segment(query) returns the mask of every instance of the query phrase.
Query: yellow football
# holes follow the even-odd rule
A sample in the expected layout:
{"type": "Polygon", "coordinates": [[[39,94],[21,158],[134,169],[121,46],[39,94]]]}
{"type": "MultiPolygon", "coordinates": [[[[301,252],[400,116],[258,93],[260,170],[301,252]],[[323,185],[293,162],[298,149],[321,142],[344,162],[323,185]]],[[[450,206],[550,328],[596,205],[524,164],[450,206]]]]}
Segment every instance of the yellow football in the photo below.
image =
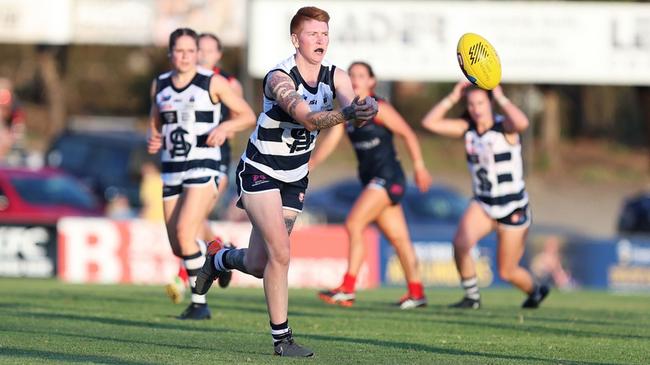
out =
{"type": "Polygon", "coordinates": [[[497,86],[501,80],[501,65],[500,60],[493,46],[484,38],[477,34],[471,33],[467,33],[460,37],[457,47],[457,57],[460,68],[469,81],[483,89],[487,90],[491,90],[497,86]]]}

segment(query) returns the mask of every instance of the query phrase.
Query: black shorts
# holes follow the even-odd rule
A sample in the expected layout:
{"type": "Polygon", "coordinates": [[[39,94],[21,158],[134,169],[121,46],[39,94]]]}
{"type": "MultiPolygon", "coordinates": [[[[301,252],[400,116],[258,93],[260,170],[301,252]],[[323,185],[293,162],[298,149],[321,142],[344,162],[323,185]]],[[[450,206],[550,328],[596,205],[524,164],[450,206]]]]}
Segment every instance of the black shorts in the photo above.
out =
{"type": "Polygon", "coordinates": [[[529,226],[532,221],[532,217],[530,209],[528,205],[525,205],[524,207],[516,209],[508,215],[502,218],[496,220],[499,225],[508,227],[517,228],[524,228],[529,226]]]}
{"type": "Polygon", "coordinates": [[[364,187],[369,188],[380,188],[385,189],[393,205],[399,204],[404,196],[406,188],[406,183],[404,174],[400,170],[400,173],[394,174],[389,178],[378,176],[361,176],[361,181],[364,187]]]}
{"type": "Polygon", "coordinates": [[[301,212],[303,208],[306,189],[308,185],[308,176],[294,182],[284,182],[276,179],[270,176],[250,165],[240,161],[237,167],[236,174],[236,179],[237,191],[239,198],[236,204],[237,207],[244,209],[241,198],[243,193],[254,194],[275,190],[279,191],[281,196],[282,206],[285,209],[301,212]]]}
{"type": "Polygon", "coordinates": [[[181,184],[175,185],[163,185],[163,200],[174,198],[177,198],[182,192],[186,188],[194,186],[203,186],[207,184],[213,183],[218,192],[219,186],[219,182],[223,175],[218,175],[216,176],[208,176],[196,178],[186,179],[181,182],[181,184]]]}

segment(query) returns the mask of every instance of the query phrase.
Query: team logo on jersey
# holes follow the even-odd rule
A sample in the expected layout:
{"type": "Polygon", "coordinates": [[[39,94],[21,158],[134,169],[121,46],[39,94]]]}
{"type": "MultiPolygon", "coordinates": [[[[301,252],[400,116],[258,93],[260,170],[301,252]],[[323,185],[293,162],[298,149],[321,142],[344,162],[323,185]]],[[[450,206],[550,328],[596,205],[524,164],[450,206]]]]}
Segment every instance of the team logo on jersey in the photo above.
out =
{"type": "Polygon", "coordinates": [[[177,123],[177,113],[174,111],[165,111],[161,113],[162,121],[163,124],[172,124],[177,123]]]}
{"type": "Polygon", "coordinates": [[[191,149],[191,144],[185,140],[185,136],[189,133],[184,129],[179,127],[170,133],[170,139],[171,143],[170,154],[173,159],[178,156],[187,157],[191,149]]]}
{"type": "Polygon", "coordinates": [[[296,152],[308,150],[313,142],[315,138],[310,132],[305,129],[291,129],[291,136],[294,140],[292,144],[287,143],[287,145],[290,149],[289,153],[294,153],[296,152]]]}
{"type": "Polygon", "coordinates": [[[195,98],[194,95],[192,95],[189,100],[190,103],[194,103],[195,102],[195,98]]]}

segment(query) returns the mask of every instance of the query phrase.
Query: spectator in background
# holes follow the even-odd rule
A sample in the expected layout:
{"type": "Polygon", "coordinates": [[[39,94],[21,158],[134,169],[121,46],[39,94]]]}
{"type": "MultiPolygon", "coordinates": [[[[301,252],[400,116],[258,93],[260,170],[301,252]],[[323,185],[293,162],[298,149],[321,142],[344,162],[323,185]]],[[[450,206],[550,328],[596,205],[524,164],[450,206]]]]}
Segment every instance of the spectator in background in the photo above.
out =
{"type": "Polygon", "coordinates": [[[13,86],[10,80],[4,78],[0,78],[0,161],[4,161],[12,148],[16,148],[21,144],[24,133],[24,113],[18,102],[13,90],[13,86]]]}
{"type": "Polygon", "coordinates": [[[163,190],[163,183],[158,166],[154,162],[148,161],[141,166],[140,200],[142,204],[142,208],[140,212],[140,217],[147,220],[155,222],[164,222],[163,202],[160,198],[163,190]]]}

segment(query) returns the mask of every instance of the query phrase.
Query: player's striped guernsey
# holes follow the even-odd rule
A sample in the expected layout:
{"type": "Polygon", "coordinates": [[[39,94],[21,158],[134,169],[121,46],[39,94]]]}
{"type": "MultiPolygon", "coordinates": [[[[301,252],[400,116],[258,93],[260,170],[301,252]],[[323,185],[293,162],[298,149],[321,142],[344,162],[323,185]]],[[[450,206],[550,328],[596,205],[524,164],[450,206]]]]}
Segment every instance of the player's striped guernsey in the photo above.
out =
{"type": "MultiPolygon", "coordinates": [[[[310,132],[283,110],[272,97],[264,93],[263,111],[257,121],[257,125],[248,142],[246,150],[242,156],[242,160],[268,175],[280,181],[289,182],[300,180],[308,174],[308,162],[319,131],[310,132]]],[[[318,77],[318,84],[314,87],[309,86],[300,75],[293,55],[272,69],[264,79],[263,89],[270,74],[278,71],[283,72],[290,76],[294,83],[296,90],[308,104],[312,111],[328,111],[333,110],[333,101],[335,97],[334,76],[335,66],[323,61],[318,77]]]]}
{"type": "Polygon", "coordinates": [[[512,144],[506,139],[503,122],[505,118],[501,115],[496,115],[493,127],[482,134],[478,133],[475,123],[470,121],[470,127],[465,134],[465,145],[469,170],[472,176],[473,190],[475,198],[493,219],[503,218],[518,208],[522,208],[528,204],[528,198],[523,177],[523,168],[521,150],[521,144],[518,135],[516,143],[512,144]]]}
{"type": "MultiPolygon", "coordinates": [[[[231,149],[230,142],[227,137],[224,142],[221,146],[221,158],[222,164],[229,165],[231,161],[231,149]]],[[[221,118],[220,122],[228,121],[230,117],[230,110],[225,104],[221,103],[221,118]]],[[[228,80],[229,82],[236,79],[235,77],[224,71],[219,67],[213,67],[213,72],[222,76],[228,80]]]]}
{"type": "Polygon", "coordinates": [[[209,88],[212,71],[198,68],[196,74],[189,84],[181,89],[175,87],[171,81],[172,72],[164,73],[157,78],[155,99],[159,111],[164,139],[161,157],[162,161],[162,175],[165,185],[177,185],[186,180],[218,175],[221,156],[219,147],[209,147],[206,142],[209,132],[219,124],[220,120],[221,107],[220,103],[213,103],[210,95],[209,88]]]}

